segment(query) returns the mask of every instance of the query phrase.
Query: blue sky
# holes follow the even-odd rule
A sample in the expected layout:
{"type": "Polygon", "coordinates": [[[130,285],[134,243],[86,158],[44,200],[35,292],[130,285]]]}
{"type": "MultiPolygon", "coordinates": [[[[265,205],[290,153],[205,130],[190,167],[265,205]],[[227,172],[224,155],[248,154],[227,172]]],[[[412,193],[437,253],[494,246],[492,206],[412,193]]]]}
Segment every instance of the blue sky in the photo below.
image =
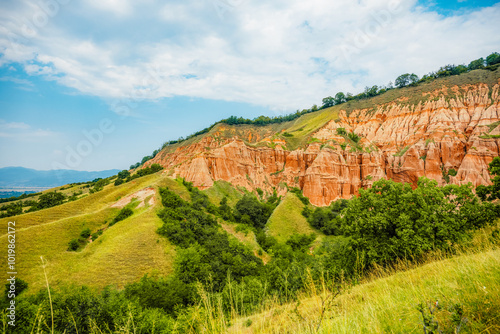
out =
{"type": "Polygon", "coordinates": [[[500,50],[498,27],[500,8],[498,1],[372,0],[307,1],[287,0],[260,2],[249,0],[155,1],[107,0],[45,0],[38,2],[22,0],[5,0],[0,4],[0,167],[21,166],[38,169],[68,168],[80,170],[97,170],[128,167],[169,140],[188,135],[230,115],[252,118],[262,114],[274,116],[320,104],[322,98],[340,91],[357,93],[366,86],[387,84],[402,73],[413,72],[420,76],[449,63],[462,64],[500,50]]]}

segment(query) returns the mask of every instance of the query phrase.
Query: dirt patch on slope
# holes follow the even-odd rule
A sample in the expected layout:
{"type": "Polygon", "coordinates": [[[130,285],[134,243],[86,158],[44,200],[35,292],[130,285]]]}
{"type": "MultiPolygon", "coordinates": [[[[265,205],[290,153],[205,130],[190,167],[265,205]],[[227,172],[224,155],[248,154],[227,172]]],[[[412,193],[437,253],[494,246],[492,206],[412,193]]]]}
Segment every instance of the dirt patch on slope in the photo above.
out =
{"type": "Polygon", "coordinates": [[[110,207],[117,208],[122,208],[128,204],[135,198],[140,202],[138,206],[137,207],[139,208],[144,206],[147,199],[148,205],[153,205],[155,202],[155,189],[151,187],[149,187],[138,191],[119,200],[110,207]]]}

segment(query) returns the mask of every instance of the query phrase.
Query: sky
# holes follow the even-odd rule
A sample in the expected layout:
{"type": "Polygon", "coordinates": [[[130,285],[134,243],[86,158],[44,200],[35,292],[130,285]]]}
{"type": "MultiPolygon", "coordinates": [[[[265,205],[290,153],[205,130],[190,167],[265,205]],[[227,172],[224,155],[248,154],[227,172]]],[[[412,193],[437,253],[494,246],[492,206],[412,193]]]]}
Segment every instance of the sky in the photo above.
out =
{"type": "Polygon", "coordinates": [[[52,169],[98,170],[127,168],[161,146],[166,141],[189,135],[231,115],[253,118],[260,115],[277,116],[307,108],[340,91],[358,94],[367,86],[387,84],[403,73],[414,73],[421,76],[448,64],[466,64],[475,59],[500,51],[500,5],[499,1],[481,0],[440,1],[436,0],[300,0],[257,1],[253,0],[187,0],[181,1],[133,0],[1,0],[0,5],[0,167],[19,166],[43,170],[52,169]]]}

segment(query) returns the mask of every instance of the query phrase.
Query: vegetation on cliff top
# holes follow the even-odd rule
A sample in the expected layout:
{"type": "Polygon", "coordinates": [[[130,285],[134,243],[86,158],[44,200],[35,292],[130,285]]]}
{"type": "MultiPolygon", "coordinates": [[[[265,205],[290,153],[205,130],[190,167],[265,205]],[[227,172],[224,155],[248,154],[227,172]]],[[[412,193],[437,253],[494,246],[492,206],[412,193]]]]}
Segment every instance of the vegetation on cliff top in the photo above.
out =
{"type": "Polygon", "coordinates": [[[366,87],[364,91],[355,95],[348,93],[339,92],[332,96],[325,97],[322,101],[322,106],[314,105],[308,109],[298,110],[294,113],[288,115],[271,117],[262,115],[253,119],[247,119],[242,117],[232,116],[226,119],[221,120],[209,126],[186,137],[181,137],[176,140],[172,140],[165,142],[161,148],[155,151],[150,155],[145,157],[139,162],[129,167],[135,169],[153,158],[163,149],[171,145],[182,143],[197,136],[209,133],[217,124],[238,125],[246,125],[263,126],[284,123],[293,121],[305,115],[335,106],[342,105],[349,102],[357,102],[373,98],[395,89],[399,89],[407,87],[415,87],[422,84],[429,83],[437,79],[456,76],[476,70],[483,69],[493,71],[497,69],[500,62],[500,53],[494,52],[485,58],[480,58],[472,61],[467,65],[446,65],[433,72],[428,73],[421,78],[414,74],[402,74],[395,79],[395,88],[392,82],[385,86],[378,86],[366,87]]]}

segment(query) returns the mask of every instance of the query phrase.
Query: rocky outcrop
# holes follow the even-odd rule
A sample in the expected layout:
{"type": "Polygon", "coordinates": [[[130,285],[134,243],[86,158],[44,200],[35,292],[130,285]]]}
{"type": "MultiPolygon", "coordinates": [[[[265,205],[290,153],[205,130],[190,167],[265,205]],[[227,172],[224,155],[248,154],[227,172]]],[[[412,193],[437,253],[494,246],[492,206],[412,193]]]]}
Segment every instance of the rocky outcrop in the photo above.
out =
{"type": "Polygon", "coordinates": [[[494,123],[500,121],[500,107],[499,84],[489,87],[483,84],[446,88],[424,94],[418,103],[412,104],[402,101],[380,105],[368,110],[341,111],[338,119],[331,121],[314,133],[312,142],[305,147],[289,151],[283,139],[273,140],[245,130],[244,141],[237,136],[228,137],[218,136],[217,132],[205,137],[193,144],[182,146],[171,152],[166,150],[147,163],[161,163],[172,176],[182,176],[199,188],[210,188],[215,180],[225,180],[235,185],[251,189],[260,188],[270,193],[274,187],[281,193],[286,192],[285,182],[289,187],[299,187],[314,205],[328,205],[331,201],[356,195],[360,187],[368,187],[375,181],[384,177],[413,184],[422,176],[437,180],[441,186],[447,183],[460,184],[472,183],[474,186],[491,183],[487,168],[494,157],[499,156],[500,128],[496,128],[494,123]],[[357,143],[338,133],[338,127],[362,137],[357,143]],[[257,140],[268,145],[260,147],[249,145],[257,140]]]}

